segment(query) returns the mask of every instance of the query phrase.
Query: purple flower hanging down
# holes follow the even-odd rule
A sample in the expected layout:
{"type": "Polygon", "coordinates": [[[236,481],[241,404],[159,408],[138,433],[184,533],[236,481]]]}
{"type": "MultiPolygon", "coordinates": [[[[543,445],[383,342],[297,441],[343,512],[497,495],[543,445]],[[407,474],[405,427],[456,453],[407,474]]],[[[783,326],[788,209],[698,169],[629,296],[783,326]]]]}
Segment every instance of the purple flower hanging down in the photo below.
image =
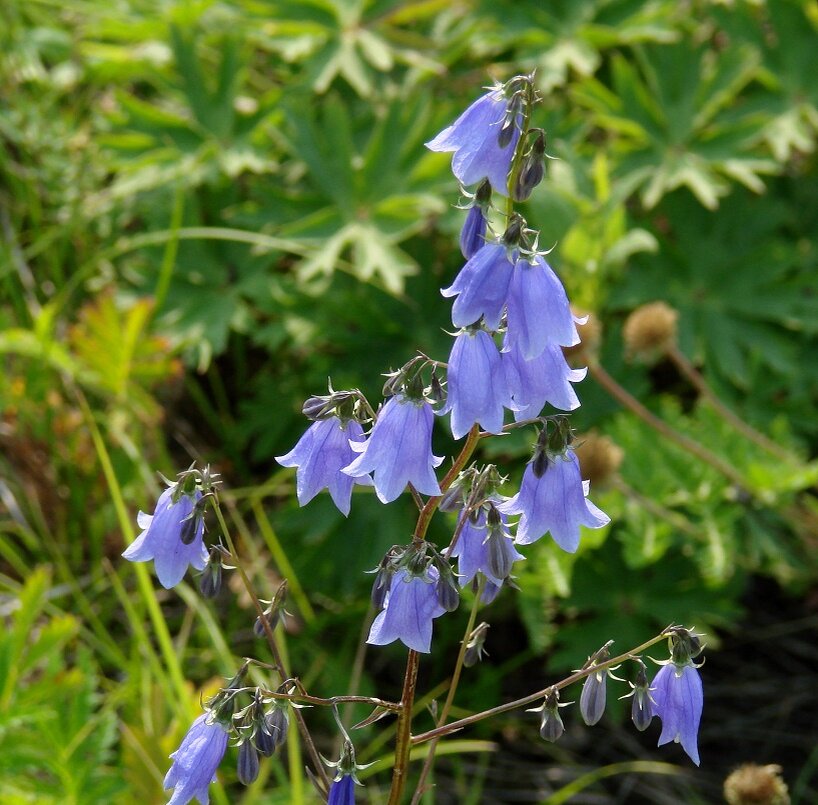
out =
{"type": "Polygon", "coordinates": [[[195,797],[203,805],[207,805],[209,801],[208,788],[210,783],[216,781],[215,773],[224,755],[228,740],[228,733],[217,723],[207,724],[209,714],[205,713],[196,719],[185,736],[178,750],[170,755],[174,762],[164,778],[163,787],[175,789],[168,805],[185,805],[195,797]]]}
{"type": "Polygon", "coordinates": [[[339,779],[334,780],[330,789],[327,805],[355,805],[355,779],[350,775],[344,775],[339,779]]]}
{"type": "Polygon", "coordinates": [[[507,183],[510,166],[520,134],[520,115],[514,122],[510,138],[507,144],[501,145],[500,137],[507,110],[507,103],[503,90],[492,90],[477,100],[451,125],[442,131],[432,140],[426,143],[426,147],[435,152],[454,152],[451,171],[463,185],[472,185],[487,177],[494,191],[504,196],[508,195],[507,183]]]}
{"type": "Polygon", "coordinates": [[[386,598],[385,607],[377,616],[372,624],[367,642],[374,645],[386,645],[400,639],[409,649],[429,654],[432,634],[432,621],[446,612],[439,602],[437,588],[439,574],[436,568],[429,566],[423,576],[412,575],[405,568],[396,571],[392,577],[389,592],[386,598]]]}
{"type": "Polygon", "coordinates": [[[385,504],[396,499],[410,482],[421,494],[440,495],[441,491],[433,470],[444,460],[432,454],[431,439],[434,416],[430,405],[422,400],[415,401],[402,394],[396,394],[387,401],[380,412],[367,441],[363,443],[351,442],[352,449],[360,455],[341,471],[355,478],[359,478],[372,473],[377,496],[385,504]]]}
{"type": "Polygon", "coordinates": [[[289,453],[275,458],[278,463],[286,467],[297,467],[297,497],[300,505],[305,506],[321,489],[328,488],[333,501],[344,516],[349,514],[353,484],[373,485],[368,475],[354,478],[340,471],[357,457],[349,442],[363,442],[364,436],[360,423],[351,419],[344,425],[339,417],[333,416],[327,419],[315,421],[289,453]]]}
{"type": "Polygon", "coordinates": [[[192,495],[182,494],[175,504],[172,499],[177,483],[162,492],[152,516],[140,511],[137,517],[138,526],[144,530],[121,555],[129,561],[138,562],[153,560],[157,577],[164,588],[170,589],[181,581],[189,564],[198,570],[203,570],[207,561],[208,553],[203,543],[204,522],[200,516],[191,517],[194,513],[194,507],[201,497],[199,490],[192,495]]]}
{"type": "Polygon", "coordinates": [[[572,553],[578,549],[581,525],[591,528],[599,528],[611,521],[608,516],[586,498],[589,482],[582,482],[578,460],[571,450],[563,456],[558,456],[548,461],[546,471],[538,478],[534,469],[536,462],[532,461],[527,465],[519,493],[504,503],[497,506],[498,510],[507,515],[521,514],[515,541],[519,544],[533,543],[549,532],[555,541],[563,550],[572,553]]]}
{"type": "Polygon", "coordinates": [[[508,295],[513,272],[513,265],[507,255],[506,246],[499,241],[485,244],[463,267],[450,287],[441,290],[441,294],[447,298],[457,296],[452,309],[452,322],[457,327],[466,327],[476,323],[483,316],[488,330],[497,330],[508,295]]]}
{"type": "Polygon", "coordinates": [[[505,342],[505,349],[517,349],[527,360],[536,357],[549,345],[573,346],[580,342],[576,327],[576,320],[571,311],[568,299],[562,283],[542,257],[537,255],[532,264],[526,259],[517,260],[508,290],[508,327],[505,342]]]}
{"type": "Polygon", "coordinates": [[[680,742],[684,750],[698,767],[700,762],[697,744],[697,736],[703,705],[703,692],[701,679],[697,670],[692,663],[680,666],[670,661],[660,669],[653,681],[650,692],[653,699],[653,715],[659,716],[662,722],[662,731],[658,742],[660,746],[672,741],[680,742]]]}
{"type": "Polygon", "coordinates": [[[447,384],[448,390],[446,406],[439,413],[444,414],[451,411],[451,429],[455,439],[461,439],[477,422],[489,433],[500,433],[503,427],[504,407],[510,407],[511,401],[499,352],[492,338],[483,330],[463,330],[456,338],[448,361],[447,384]]]}
{"type": "Polygon", "coordinates": [[[571,369],[565,360],[561,347],[549,344],[540,355],[527,361],[517,349],[511,349],[503,352],[502,357],[506,380],[511,396],[515,421],[520,421],[538,416],[546,403],[560,410],[568,411],[576,409],[581,404],[571,384],[583,380],[587,373],[587,369],[571,369]]]}

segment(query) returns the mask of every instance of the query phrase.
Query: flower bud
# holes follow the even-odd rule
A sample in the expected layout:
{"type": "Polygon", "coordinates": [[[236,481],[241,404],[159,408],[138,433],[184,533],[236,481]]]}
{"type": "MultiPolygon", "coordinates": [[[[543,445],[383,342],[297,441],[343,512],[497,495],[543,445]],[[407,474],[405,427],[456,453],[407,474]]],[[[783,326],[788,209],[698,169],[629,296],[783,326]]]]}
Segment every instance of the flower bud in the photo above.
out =
{"type": "Polygon", "coordinates": [[[540,736],[544,739],[550,742],[555,742],[564,734],[564,726],[559,712],[558,691],[551,689],[546,695],[545,701],[542,710],[540,732],[540,736]]]}
{"type": "Polygon", "coordinates": [[[639,731],[645,731],[651,722],[653,714],[649,690],[649,683],[644,665],[641,665],[637,676],[636,681],[633,685],[631,715],[633,723],[639,731]]]}
{"type": "Polygon", "coordinates": [[[484,652],[484,646],[489,627],[488,623],[482,622],[470,633],[467,643],[463,661],[465,667],[473,667],[477,662],[481,660],[484,652]]]}
{"type": "Polygon", "coordinates": [[[525,155],[513,189],[513,198],[517,201],[525,201],[530,197],[532,190],[543,180],[545,171],[544,165],[545,139],[543,131],[538,131],[530,149],[525,155]]]}
{"type": "Polygon", "coordinates": [[[208,559],[203,572],[199,580],[199,589],[202,596],[209,599],[215,598],[218,594],[221,587],[223,572],[223,558],[224,550],[221,546],[213,544],[210,549],[208,559]]]}
{"type": "Polygon", "coordinates": [[[518,246],[522,239],[522,235],[526,224],[525,220],[517,213],[513,214],[507,227],[502,237],[502,243],[508,248],[514,248],[518,246]]]}
{"type": "Polygon", "coordinates": [[[601,718],[604,712],[606,704],[606,689],[607,675],[604,671],[591,673],[584,682],[580,701],[580,711],[585,722],[589,725],[595,725],[601,718]]]}
{"type": "Polygon", "coordinates": [[[458,608],[460,600],[459,593],[459,588],[454,578],[454,575],[448,563],[442,561],[435,563],[438,569],[440,574],[436,587],[437,598],[438,602],[446,611],[450,612],[454,611],[458,608]]]}
{"type": "Polygon", "coordinates": [[[273,702],[272,709],[267,713],[265,718],[266,730],[271,737],[276,748],[285,742],[287,734],[289,722],[286,703],[277,700],[273,702]]]}
{"type": "Polygon", "coordinates": [[[249,740],[243,742],[239,747],[237,763],[237,776],[240,782],[245,785],[249,785],[257,779],[259,772],[259,758],[258,751],[249,740]]]}

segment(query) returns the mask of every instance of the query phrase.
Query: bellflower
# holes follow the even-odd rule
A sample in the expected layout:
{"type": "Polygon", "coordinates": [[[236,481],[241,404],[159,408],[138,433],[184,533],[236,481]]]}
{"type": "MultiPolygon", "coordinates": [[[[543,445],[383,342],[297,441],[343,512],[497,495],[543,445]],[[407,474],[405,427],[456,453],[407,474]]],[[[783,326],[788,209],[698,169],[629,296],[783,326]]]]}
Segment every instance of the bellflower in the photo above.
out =
{"type": "Polygon", "coordinates": [[[367,643],[375,645],[385,645],[399,640],[409,648],[422,653],[430,653],[433,619],[443,615],[445,610],[439,603],[436,587],[439,580],[439,573],[433,566],[429,566],[423,575],[414,575],[404,568],[398,570],[393,574],[384,609],[377,615],[371,627],[367,643]]]}
{"type": "Polygon", "coordinates": [[[462,330],[456,338],[448,362],[447,384],[448,388],[447,401],[440,414],[451,412],[451,429],[455,439],[461,439],[478,422],[486,432],[500,433],[503,427],[504,407],[510,407],[511,401],[499,352],[492,338],[483,329],[475,330],[462,330]]]}
{"type": "Polygon", "coordinates": [[[506,530],[505,516],[501,514],[502,527],[490,534],[487,525],[486,513],[481,510],[476,522],[472,522],[471,518],[467,516],[451,555],[458,559],[458,581],[463,588],[472,581],[478,572],[482,573],[493,587],[492,591],[495,595],[509,574],[514,562],[526,558],[515,549],[512,541],[506,530]]]}
{"type": "Polygon", "coordinates": [[[576,327],[577,319],[573,316],[564,287],[557,276],[540,255],[536,255],[530,263],[526,258],[517,260],[508,289],[508,316],[505,349],[517,349],[526,360],[536,357],[549,345],[573,346],[580,342],[576,327]]]}
{"type": "Polygon", "coordinates": [[[340,471],[357,457],[349,443],[363,442],[364,437],[361,425],[352,418],[344,424],[341,418],[333,416],[326,419],[315,421],[289,453],[275,458],[278,463],[286,467],[296,467],[296,490],[299,503],[303,507],[324,488],[328,488],[333,501],[344,516],[349,514],[353,484],[372,485],[371,479],[366,475],[354,478],[340,471]]]}
{"type": "Polygon", "coordinates": [[[209,713],[205,713],[195,720],[183,740],[178,750],[170,755],[174,762],[165,777],[163,785],[166,790],[173,787],[174,791],[168,805],[185,805],[195,797],[203,805],[208,805],[209,800],[208,789],[209,784],[216,781],[215,773],[224,755],[228,740],[228,732],[218,723],[207,724],[209,713]]]}
{"type": "Polygon", "coordinates": [[[660,746],[671,741],[680,742],[684,750],[696,765],[700,764],[697,742],[697,736],[703,705],[703,690],[699,673],[692,663],[681,666],[670,661],[660,669],[653,681],[651,688],[653,703],[652,714],[658,716],[662,722],[662,731],[658,742],[660,746]]]}
{"type": "Polygon", "coordinates": [[[473,205],[468,212],[460,236],[460,244],[461,252],[467,260],[474,256],[477,252],[485,243],[485,238],[487,227],[487,221],[483,211],[479,205],[473,205]]]}
{"type": "Polygon", "coordinates": [[[487,243],[472,256],[459,272],[451,286],[440,291],[445,298],[457,296],[453,304],[452,313],[452,321],[455,327],[466,327],[476,323],[483,316],[488,330],[497,330],[508,295],[514,267],[507,254],[506,245],[501,242],[487,243]]]}
{"type": "Polygon", "coordinates": [[[344,775],[338,779],[334,780],[330,789],[327,805],[355,805],[355,779],[350,775],[344,775]]]}
{"type": "Polygon", "coordinates": [[[529,462],[524,473],[520,490],[517,495],[497,507],[502,513],[510,515],[521,514],[515,541],[519,544],[531,544],[549,532],[554,540],[564,550],[572,554],[578,549],[581,525],[591,528],[600,528],[609,522],[610,518],[586,498],[590,482],[582,481],[578,460],[571,450],[563,456],[558,456],[548,461],[546,471],[539,478],[534,470],[535,462],[529,462]]]}
{"type": "Polygon", "coordinates": [[[511,396],[515,422],[536,417],[547,403],[558,409],[568,411],[576,409],[581,404],[571,384],[583,380],[587,373],[587,368],[571,369],[564,357],[561,347],[549,344],[537,357],[526,360],[518,349],[509,349],[502,354],[506,380],[511,396]]]}
{"type": "Polygon", "coordinates": [[[379,499],[385,503],[395,500],[410,482],[421,494],[440,495],[441,491],[433,470],[442,463],[443,458],[432,455],[431,438],[434,416],[430,405],[422,400],[413,400],[402,394],[396,394],[387,401],[380,412],[367,441],[363,443],[350,442],[352,449],[360,455],[341,471],[357,479],[373,472],[375,490],[379,499]]]}
{"type": "Polygon", "coordinates": [[[178,484],[174,484],[160,494],[153,516],[140,511],[137,517],[138,526],[143,529],[141,533],[121,555],[129,561],[138,562],[153,560],[157,577],[164,588],[170,589],[181,581],[189,564],[198,570],[204,570],[209,555],[203,543],[204,524],[201,516],[194,515],[194,507],[201,498],[199,490],[192,494],[182,494],[174,504],[173,496],[178,484]],[[193,530],[192,537],[187,543],[183,542],[183,533],[192,526],[193,530]]]}
{"type": "Polygon", "coordinates": [[[512,125],[513,130],[507,143],[501,144],[500,137],[507,111],[507,100],[501,88],[488,92],[476,101],[452,124],[427,143],[426,147],[435,152],[454,152],[451,171],[463,185],[472,185],[484,178],[488,179],[494,191],[504,196],[508,195],[508,175],[520,133],[521,115],[517,115],[512,125]]]}

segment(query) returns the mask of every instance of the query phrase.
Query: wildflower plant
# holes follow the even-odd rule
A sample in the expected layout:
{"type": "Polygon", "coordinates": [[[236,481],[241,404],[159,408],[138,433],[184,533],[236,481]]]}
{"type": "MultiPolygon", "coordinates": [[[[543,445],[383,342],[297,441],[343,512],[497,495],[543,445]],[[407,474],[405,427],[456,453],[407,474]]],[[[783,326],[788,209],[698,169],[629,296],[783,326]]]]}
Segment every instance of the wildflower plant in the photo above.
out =
{"type": "Polygon", "coordinates": [[[342,514],[349,514],[355,485],[372,487],[383,505],[410,494],[419,508],[410,540],[393,545],[374,569],[371,599],[374,615],[366,642],[375,648],[399,642],[408,649],[401,701],[354,695],[321,698],[311,694],[287,669],[275,635],[283,610],[286,582],[268,602],[262,600],[242,567],[219,504],[216,477],[207,470],[188,469],[161,495],[153,518],[139,514],[143,533],[123,555],[134,562],[153,559],[161,585],[171,587],[180,581],[188,565],[204,571],[199,588],[207,598],[219,593],[224,570],[235,567],[257,612],[253,632],[267,641],[271,661],[248,658],[236,677],[209,702],[177,750],[165,784],[175,789],[171,802],[207,801],[207,788],[230,740],[238,747],[237,776],[246,785],[257,779],[260,763],[287,740],[303,740],[317,791],[331,803],[353,803],[358,782],[354,744],[339,715],[338,704],[357,701],[373,708],[359,729],[387,716],[397,718],[390,805],[404,801],[411,747],[430,743],[414,790],[423,791],[440,739],[487,717],[538,703],[544,740],[557,741],[563,733],[561,691],[580,682],[579,710],[586,724],[596,724],[604,716],[610,670],[628,662],[636,666],[632,715],[637,729],[646,730],[655,714],[662,721],[660,744],[676,740],[698,765],[697,733],[702,709],[702,686],[694,659],[702,649],[695,631],[672,625],[641,645],[612,657],[611,642],[593,652],[581,669],[524,697],[452,722],[448,719],[462,673],[489,655],[489,623],[476,621],[479,610],[514,587],[514,565],[526,560],[525,547],[549,534],[560,551],[576,552],[584,529],[605,528],[610,518],[589,499],[589,482],[583,479],[567,412],[581,404],[573,385],[583,380],[585,370],[569,368],[562,351],[579,343],[577,323],[562,283],[539,247],[537,234],[515,209],[515,203],[528,198],[545,175],[545,134],[530,125],[537,97],[532,76],[523,75],[491,88],[447,128],[426,144],[432,151],[453,152],[452,170],[464,189],[466,214],[460,241],[465,263],[442,294],[452,300],[452,348],[446,363],[420,353],[386,375],[381,404],[373,404],[357,389],[329,391],[306,401],[302,411],[312,423],[290,451],[276,461],[296,470],[296,496],[303,507],[325,488],[342,514]],[[421,733],[412,729],[420,656],[434,651],[435,620],[456,617],[466,622],[446,701],[436,711],[434,728],[421,733]],[[532,430],[532,454],[515,489],[496,465],[481,466],[472,460],[482,441],[514,428],[532,430]],[[332,778],[317,750],[302,705],[331,707],[344,741],[332,778]],[[433,451],[434,422],[448,416],[452,437],[462,445],[441,476],[438,470],[445,459],[433,451]],[[667,636],[672,654],[650,684],[641,654],[667,636]],[[450,519],[451,538],[445,546],[429,541],[427,531],[434,515],[450,519]],[[204,512],[213,509],[222,542],[204,547],[204,512]],[[468,612],[458,612],[465,588],[474,590],[468,612]],[[248,667],[270,684],[245,685],[248,667]]]}

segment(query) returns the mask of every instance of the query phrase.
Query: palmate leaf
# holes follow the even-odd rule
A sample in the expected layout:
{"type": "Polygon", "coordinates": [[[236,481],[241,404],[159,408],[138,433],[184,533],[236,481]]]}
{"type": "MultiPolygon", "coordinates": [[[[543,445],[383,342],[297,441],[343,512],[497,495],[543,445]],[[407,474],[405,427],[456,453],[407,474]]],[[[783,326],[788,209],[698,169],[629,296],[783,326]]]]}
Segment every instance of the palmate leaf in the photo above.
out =
{"type": "Polygon", "coordinates": [[[781,376],[792,376],[800,371],[796,333],[816,334],[818,327],[815,311],[816,277],[813,268],[801,264],[796,245],[783,228],[790,214],[783,203],[738,193],[722,205],[718,215],[712,215],[679,192],[663,202],[661,221],[672,222],[670,230],[659,234],[661,250],[658,257],[646,258],[636,255],[621,285],[612,292],[611,301],[615,307],[632,308],[655,299],[663,299],[679,311],[679,339],[684,352],[739,387],[746,388],[751,364],[759,363],[781,376]]]}
{"type": "Polygon", "coordinates": [[[291,108],[288,115],[291,131],[289,140],[292,156],[307,167],[306,182],[316,193],[308,194],[288,191],[290,206],[295,214],[292,222],[283,222],[280,233],[296,240],[313,253],[299,264],[298,272],[304,280],[331,275],[339,266],[349,270],[362,281],[375,282],[396,295],[402,291],[405,278],[417,270],[414,260],[398,247],[401,242],[423,227],[430,216],[443,210],[443,201],[425,190],[430,183],[418,170],[417,157],[421,150],[429,114],[429,103],[426,97],[413,96],[393,101],[378,120],[368,111],[356,119],[337,95],[331,93],[322,105],[308,116],[302,108],[291,108]],[[311,205],[310,211],[292,201],[299,195],[311,205]]]}
{"type": "Polygon", "coordinates": [[[502,5],[484,0],[479,5],[480,15],[492,20],[494,26],[489,35],[493,38],[497,49],[514,48],[518,61],[536,68],[538,85],[545,93],[567,83],[571,71],[583,77],[593,75],[601,63],[601,52],[606,48],[647,41],[667,42],[676,40],[679,35],[672,25],[672,4],[661,0],[559,0],[555,2],[518,2],[502,5]]]}
{"type": "Polygon", "coordinates": [[[345,81],[362,99],[377,96],[384,75],[400,63],[421,68],[429,72],[441,72],[443,68],[430,54],[434,52],[435,40],[419,32],[419,23],[436,18],[448,3],[441,0],[395,4],[376,0],[310,0],[303,2],[285,0],[276,4],[275,19],[266,18],[260,21],[262,47],[276,52],[289,61],[301,63],[306,71],[306,82],[316,94],[324,94],[338,80],[345,81]]]}
{"type": "Polygon", "coordinates": [[[800,0],[770,0],[762,5],[739,4],[728,11],[720,9],[713,13],[731,38],[750,43],[761,56],[760,77],[766,91],[760,90],[758,101],[768,113],[768,119],[762,130],[762,136],[778,161],[785,162],[797,152],[812,152],[818,133],[818,83],[813,79],[818,72],[818,49],[815,45],[818,35],[818,15],[814,5],[800,0]]]}
{"type": "Polygon", "coordinates": [[[651,208],[675,188],[687,187],[707,209],[714,209],[729,191],[731,179],[758,193],[765,187],[760,176],[777,171],[777,165],[753,152],[760,115],[756,109],[733,109],[740,94],[757,73],[758,55],[752,47],[738,45],[720,53],[705,47],[693,48],[688,44],[650,45],[634,48],[634,62],[617,53],[612,60],[612,89],[591,78],[576,87],[575,98],[593,112],[597,125],[610,132],[621,155],[616,175],[631,191],[639,191],[644,205],[651,208]]]}

